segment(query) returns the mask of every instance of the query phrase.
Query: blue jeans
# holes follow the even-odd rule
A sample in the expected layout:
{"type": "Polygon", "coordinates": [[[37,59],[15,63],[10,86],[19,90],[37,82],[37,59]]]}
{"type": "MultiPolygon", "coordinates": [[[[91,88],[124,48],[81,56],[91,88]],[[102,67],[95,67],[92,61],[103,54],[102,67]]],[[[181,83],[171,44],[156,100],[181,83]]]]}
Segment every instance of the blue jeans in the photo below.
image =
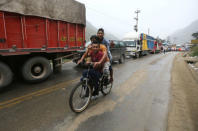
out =
{"type": "MultiPolygon", "coordinates": [[[[99,89],[98,88],[99,85],[98,85],[100,77],[103,75],[98,71],[94,69],[90,69],[89,74],[90,75],[88,75],[90,79],[92,79],[95,89],[99,89]]],[[[89,70],[84,70],[82,75],[83,75],[84,78],[87,77],[88,71],[89,70]]],[[[82,79],[81,78],[81,80],[82,80],[82,79]]]]}

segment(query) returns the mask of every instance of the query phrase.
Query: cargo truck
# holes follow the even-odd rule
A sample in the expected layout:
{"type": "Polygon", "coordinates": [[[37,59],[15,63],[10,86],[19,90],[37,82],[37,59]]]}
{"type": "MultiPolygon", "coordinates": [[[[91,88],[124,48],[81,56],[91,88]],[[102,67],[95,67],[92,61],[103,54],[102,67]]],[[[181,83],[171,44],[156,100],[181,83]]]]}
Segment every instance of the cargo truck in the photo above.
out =
{"type": "Polygon", "coordinates": [[[151,52],[155,50],[154,46],[155,48],[155,41],[156,41],[154,37],[148,35],[143,33],[140,34],[140,38],[142,45],[142,50],[146,52],[148,54],[149,53],[153,53],[151,52]]]}
{"type": "Polygon", "coordinates": [[[126,56],[131,57],[139,57],[140,55],[141,50],[140,39],[139,34],[135,32],[131,32],[127,34],[126,34],[123,39],[124,42],[126,47],[126,56]]]}
{"type": "Polygon", "coordinates": [[[152,51],[150,52],[154,54],[157,53],[161,52],[161,50],[162,44],[160,40],[154,40],[154,46],[152,51]]]}
{"type": "Polygon", "coordinates": [[[132,57],[138,58],[143,55],[147,55],[149,53],[153,51],[154,47],[154,45],[155,39],[152,37],[143,33],[139,34],[135,32],[136,33],[130,33],[126,35],[123,39],[124,43],[125,41],[126,49],[126,55],[132,57]]]}
{"type": "Polygon", "coordinates": [[[39,82],[45,80],[53,71],[61,69],[61,62],[63,57],[71,56],[75,52],[82,49],[84,47],[85,39],[85,25],[86,21],[85,14],[85,5],[73,0],[60,0],[52,1],[40,0],[37,2],[33,2],[30,0],[4,0],[6,1],[0,4],[0,89],[9,85],[12,81],[14,75],[21,75],[23,79],[29,82],[39,82]]]}

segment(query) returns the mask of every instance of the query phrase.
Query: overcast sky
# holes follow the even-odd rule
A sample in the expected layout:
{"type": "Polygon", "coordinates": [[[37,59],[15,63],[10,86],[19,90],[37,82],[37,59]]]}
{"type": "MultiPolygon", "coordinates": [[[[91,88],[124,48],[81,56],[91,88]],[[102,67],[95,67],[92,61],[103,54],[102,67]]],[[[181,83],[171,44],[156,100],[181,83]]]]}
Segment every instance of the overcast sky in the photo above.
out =
{"type": "Polygon", "coordinates": [[[133,31],[133,27],[135,23],[134,17],[136,17],[135,10],[139,9],[142,11],[139,15],[139,32],[148,33],[148,27],[150,30],[150,35],[157,37],[165,38],[172,33],[177,30],[183,28],[187,26],[192,22],[198,19],[198,0],[76,0],[85,4],[86,8],[86,17],[88,21],[98,28],[103,27],[107,31],[109,31],[117,37],[121,38],[127,33],[133,31]]]}

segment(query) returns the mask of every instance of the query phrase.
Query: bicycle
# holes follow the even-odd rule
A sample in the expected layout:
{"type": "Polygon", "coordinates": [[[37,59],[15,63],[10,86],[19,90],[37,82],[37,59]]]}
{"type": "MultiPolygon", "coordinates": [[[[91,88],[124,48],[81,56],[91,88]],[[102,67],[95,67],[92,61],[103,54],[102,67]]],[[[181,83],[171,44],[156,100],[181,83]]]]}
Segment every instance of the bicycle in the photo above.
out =
{"type": "MultiPolygon", "coordinates": [[[[90,64],[88,66],[88,72],[86,77],[82,77],[81,81],[72,89],[69,100],[69,104],[72,111],[76,113],[79,113],[85,110],[88,106],[91,100],[92,95],[95,89],[93,82],[93,81],[89,76],[90,69],[94,67],[92,66],[94,65],[90,64]]],[[[99,84],[98,91],[101,92],[105,96],[110,93],[112,88],[113,84],[114,83],[110,82],[110,76],[108,72],[108,74],[104,73],[102,73],[102,75],[99,80],[99,84]]]]}

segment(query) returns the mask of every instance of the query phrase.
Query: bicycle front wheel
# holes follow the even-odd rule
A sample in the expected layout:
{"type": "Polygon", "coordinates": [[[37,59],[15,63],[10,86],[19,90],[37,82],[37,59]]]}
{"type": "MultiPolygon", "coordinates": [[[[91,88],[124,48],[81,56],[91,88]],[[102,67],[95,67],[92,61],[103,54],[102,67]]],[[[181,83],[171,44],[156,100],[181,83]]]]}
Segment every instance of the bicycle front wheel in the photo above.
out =
{"type": "Polygon", "coordinates": [[[85,110],[89,104],[91,99],[91,87],[88,85],[86,85],[81,82],[79,82],[72,91],[70,95],[69,104],[72,111],[76,113],[79,113],[85,110]]]}

